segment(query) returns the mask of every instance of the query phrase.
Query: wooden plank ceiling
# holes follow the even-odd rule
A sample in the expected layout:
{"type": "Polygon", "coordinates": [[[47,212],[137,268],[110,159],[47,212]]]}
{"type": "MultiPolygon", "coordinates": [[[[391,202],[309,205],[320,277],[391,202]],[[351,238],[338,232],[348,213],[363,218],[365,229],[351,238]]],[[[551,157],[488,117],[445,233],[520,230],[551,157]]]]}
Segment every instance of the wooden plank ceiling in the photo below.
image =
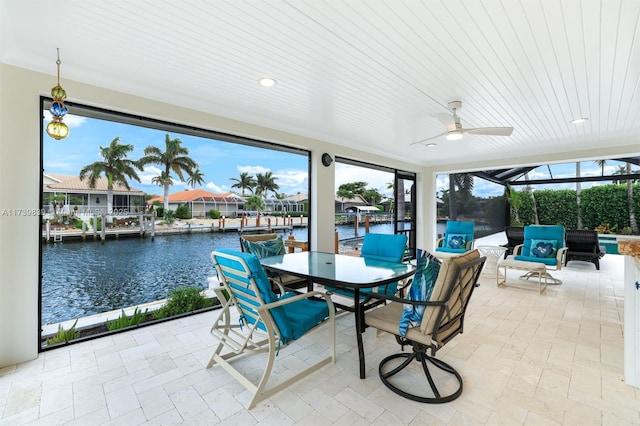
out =
{"type": "Polygon", "coordinates": [[[62,80],[71,79],[363,150],[428,166],[494,159],[510,165],[537,154],[549,155],[570,152],[577,158],[588,156],[588,150],[603,147],[628,147],[629,156],[638,156],[640,59],[639,34],[640,1],[552,0],[472,0],[386,1],[362,0],[180,1],[176,0],[92,1],[0,0],[0,60],[4,63],[55,75],[55,48],[61,48],[62,80]],[[446,127],[432,115],[447,112],[448,101],[462,100],[461,121],[464,128],[513,126],[511,137],[468,135],[456,143],[438,137],[434,149],[410,143],[444,132],[446,127]],[[275,78],[279,84],[271,88],[259,87],[257,80],[265,75],[275,78]],[[575,117],[589,118],[582,126],[569,123],[575,117]]]}

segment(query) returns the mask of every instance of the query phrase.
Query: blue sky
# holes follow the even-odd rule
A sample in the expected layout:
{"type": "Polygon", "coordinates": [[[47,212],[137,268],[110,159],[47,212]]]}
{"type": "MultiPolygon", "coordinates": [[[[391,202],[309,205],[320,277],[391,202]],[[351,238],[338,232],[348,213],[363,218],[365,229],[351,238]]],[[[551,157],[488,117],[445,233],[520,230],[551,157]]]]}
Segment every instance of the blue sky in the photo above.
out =
{"type": "MultiPolygon", "coordinates": [[[[202,187],[214,193],[230,192],[233,182],[229,178],[238,178],[243,171],[253,175],[270,171],[277,178],[276,182],[280,187],[279,192],[289,195],[307,192],[308,184],[307,158],[303,156],[173,133],[169,133],[171,138],[179,137],[190,151],[190,155],[198,164],[206,182],[202,187]]],[[[57,141],[45,134],[43,152],[45,173],[77,175],[82,167],[100,159],[99,147],[108,145],[118,135],[122,143],[132,144],[135,148],[129,158],[136,160],[143,156],[144,147],[155,145],[163,150],[166,132],[119,123],[76,116],[69,114],[63,119],[70,129],[70,134],[65,140],[57,141]]],[[[340,184],[363,180],[384,195],[391,196],[393,191],[386,188],[393,179],[393,174],[337,163],[335,163],[336,189],[340,184]]],[[[130,181],[131,186],[150,194],[162,195],[162,189],[150,181],[160,174],[160,166],[148,165],[139,175],[141,182],[130,181]]],[[[502,195],[504,190],[502,186],[478,178],[474,179],[474,195],[482,197],[502,195]]],[[[554,177],[575,177],[575,163],[550,165],[554,177]]],[[[592,161],[581,162],[581,176],[601,175],[601,168],[592,161]]],[[[542,166],[529,173],[530,179],[550,178],[547,166],[542,166]]],[[[536,185],[533,189],[575,189],[574,183],[559,185],[536,185]]],[[[448,175],[438,175],[437,180],[438,195],[444,189],[448,189],[448,175]]],[[[612,174],[622,163],[608,160],[604,174],[612,174]]],[[[171,193],[187,188],[186,183],[180,182],[175,175],[171,193]]],[[[583,183],[582,188],[610,182],[583,183]]],[[[44,123],[51,121],[47,111],[44,123]]]]}
{"type": "MultiPolygon", "coordinates": [[[[176,133],[169,133],[171,138],[179,137],[204,174],[205,183],[202,188],[215,193],[223,193],[235,190],[230,186],[236,183],[229,178],[238,178],[241,172],[248,172],[251,176],[269,171],[277,178],[276,182],[280,187],[278,192],[290,195],[307,192],[308,184],[307,158],[299,155],[184,135],[176,133]]],[[[63,121],[70,127],[70,134],[66,139],[58,141],[51,138],[45,133],[43,152],[45,173],[77,175],[83,166],[102,159],[99,154],[99,146],[108,146],[114,138],[119,136],[121,143],[132,144],[135,148],[128,158],[136,160],[143,156],[143,149],[150,145],[155,145],[164,150],[166,132],[162,131],[102,120],[92,119],[68,114],[63,121]]],[[[375,188],[385,195],[392,195],[392,190],[387,190],[387,184],[393,181],[393,174],[336,163],[336,188],[343,183],[358,181],[367,181],[369,188],[375,188]]],[[[160,174],[160,166],[148,165],[139,175],[141,182],[130,181],[130,186],[150,194],[162,195],[162,188],[151,183],[152,179],[160,174]]],[[[186,183],[180,182],[174,175],[174,184],[169,191],[173,193],[187,188],[186,183]]],[[[45,112],[45,123],[50,122],[50,115],[45,112]]]]}
{"type": "MultiPolygon", "coordinates": [[[[172,139],[178,137],[189,150],[189,155],[197,162],[206,182],[202,188],[215,193],[231,192],[233,183],[230,178],[238,178],[241,172],[247,172],[252,175],[269,171],[277,178],[276,182],[280,187],[280,192],[290,195],[307,192],[307,160],[304,156],[246,146],[174,133],[169,133],[172,139]]],[[[83,166],[102,159],[99,153],[99,146],[107,147],[115,137],[120,137],[120,142],[133,145],[135,150],[127,157],[135,161],[144,155],[143,150],[150,145],[154,145],[164,150],[166,132],[158,130],[107,121],[68,115],[64,121],[70,126],[70,134],[65,140],[56,141],[45,134],[43,152],[45,173],[77,175],[83,166]]],[[[150,194],[162,195],[162,188],[151,183],[152,179],[160,174],[161,168],[156,165],[147,165],[142,172],[138,172],[141,182],[129,181],[130,186],[150,194]]],[[[188,188],[186,184],[173,175],[174,183],[170,191],[175,192],[188,188]]]]}

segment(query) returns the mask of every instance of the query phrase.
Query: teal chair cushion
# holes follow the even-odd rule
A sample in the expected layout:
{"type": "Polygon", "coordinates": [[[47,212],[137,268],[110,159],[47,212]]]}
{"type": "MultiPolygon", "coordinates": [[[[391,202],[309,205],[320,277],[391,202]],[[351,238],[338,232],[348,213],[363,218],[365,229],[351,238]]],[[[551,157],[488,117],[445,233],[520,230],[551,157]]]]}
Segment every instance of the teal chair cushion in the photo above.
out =
{"type": "Polygon", "coordinates": [[[445,233],[442,246],[436,248],[436,251],[452,253],[465,253],[467,250],[466,244],[474,239],[474,234],[475,226],[474,222],[468,221],[447,221],[446,226],[445,233]]]}
{"type": "MultiPolygon", "coordinates": [[[[366,259],[386,261],[390,262],[401,263],[404,257],[407,241],[406,235],[400,234],[387,234],[367,233],[364,238],[360,256],[366,259]]],[[[392,296],[397,292],[398,283],[394,282],[375,288],[364,288],[360,290],[363,298],[369,293],[375,291],[392,296]]],[[[352,293],[346,290],[329,286],[326,286],[326,289],[338,294],[351,295],[352,293]]]]}
{"type": "MultiPolygon", "coordinates": [[[[304,299],[282,306],[273,308],[269,310],[281,334],[281,340],[285,343],[292,340],[296,340],[325,319],[329,314],[327,303],[319,303],[308,299],[304,299]]],[[[254,278],[263,301],[267,304],[295,296],[294,292],[288,292],[279,297],[272,291],[271,284],[257,256],[251,253],[245,253],[229,249],[220,248],[216,251],[241,258],[249,266],[250,276],[254,278]]],[[[256,304],[245,296],[253,293],[249,284],[249,278],[241,280],[247,283],[244,287],[229,283],[236,298],[242,310],[248,309],[255,310],[256,304]]],[[[221,265],[240,271],[244,271],[239,261],[216,256],[216,261],[221,265]]],[[[251,317],[245,316],[244,321],[253,322],[251,317]]],[[[260,323],[259,327],[265,332],[265,327],[260,323]]],[[[234,276],[240,279],[239,275],[234,276]]]]}
{"type": "Polygon", "coordinates": [[[530,225],[524,227],[524,243],[520,253],[514,257],[517,260],[543,263],[550,266],[557,266],[557,261],[556,255],[558,250],[564,247],[565,235],[565,230],[563,226],[555,225],[530,225]]]}
{"type": "Polygon", "coordinates": [[[402,261],[407,243],[407,239],[406,235],[398,234],[385,234],[369,233],[365,235],[360,256],[370,259],[387,261],[398,263],[402,261]]]}

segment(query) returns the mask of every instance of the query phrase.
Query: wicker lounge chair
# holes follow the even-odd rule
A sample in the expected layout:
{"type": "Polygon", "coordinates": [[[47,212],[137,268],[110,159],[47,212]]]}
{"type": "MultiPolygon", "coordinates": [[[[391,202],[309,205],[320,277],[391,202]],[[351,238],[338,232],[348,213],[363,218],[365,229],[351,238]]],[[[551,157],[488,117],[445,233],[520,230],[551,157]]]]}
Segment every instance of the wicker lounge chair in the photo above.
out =
{"type": "Polygon", "coordinates": [[[520,226],[508,226],[504,228],[508,242],[500,246],[507,248],[504,254],[504,258],[506,259],[508,255],[512,255],[513,251],[516,246],[524,244],[524,227],[520,226]]]}
{"type": "Polygon", "coordinates": [[[598,271],[600,269],[599,260],[603,257],[606,252],[605,247],[599,245],[598,235],[596,230],[576,229],[566,230],[566,239],[567,251],[565,255],[565,267],[569,261],[576,260],[585,261],[593,263],[598,271]]]}

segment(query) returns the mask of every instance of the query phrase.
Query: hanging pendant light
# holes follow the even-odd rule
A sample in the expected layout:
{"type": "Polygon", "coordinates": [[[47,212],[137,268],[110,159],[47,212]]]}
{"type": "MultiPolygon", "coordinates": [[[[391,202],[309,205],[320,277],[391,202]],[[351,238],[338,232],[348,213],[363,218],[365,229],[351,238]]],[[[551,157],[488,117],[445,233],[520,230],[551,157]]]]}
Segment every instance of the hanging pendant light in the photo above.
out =
{"type": "Polygon", "coordinates": [[[59,140],[66,138],[69,133],[69,127],[63,122],[63,118],[68,112],[68,110],[64,103],[67,96],[66,92],[60,85],[60,66],[61,62],[59,58],[59,48],[57,48],[57,85],[51,89],[51,94],[53,101],[49,109],[52,116],[52,121],[46,126],[46,130],[50,137],[59,140]]]}

